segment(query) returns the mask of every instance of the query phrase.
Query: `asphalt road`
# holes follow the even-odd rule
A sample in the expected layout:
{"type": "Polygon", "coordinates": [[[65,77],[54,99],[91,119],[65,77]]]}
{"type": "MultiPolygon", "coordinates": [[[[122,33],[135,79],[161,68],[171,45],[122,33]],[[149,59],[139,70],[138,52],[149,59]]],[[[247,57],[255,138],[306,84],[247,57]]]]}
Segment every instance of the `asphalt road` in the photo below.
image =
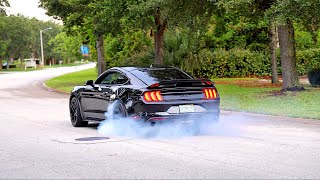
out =
{"type": "Polygon", "coordinates": [[[96,126],[81,128],[75,128],[71,126],[68,113],[68,95],[56,93],[42,87],[43,80],[61,74],[82,69],[88,67],[69,68],[44,70],[24,73],[0,74],[0,179],[15,179],[19,178],[28,179],[106,178],[119,179],[129,178],[194,179],[210,178],[255,179],[270,178],[275,179],[290,178],[305,178],[320,179],[320,122],[313,120],[296,119],[223,111],[220,125],[212,129],[212,135],[186,136],[171,138],[143,139],[115,136],[109,139],[93,141],[77,141],[78,138],[99,137],[96,126]]]}

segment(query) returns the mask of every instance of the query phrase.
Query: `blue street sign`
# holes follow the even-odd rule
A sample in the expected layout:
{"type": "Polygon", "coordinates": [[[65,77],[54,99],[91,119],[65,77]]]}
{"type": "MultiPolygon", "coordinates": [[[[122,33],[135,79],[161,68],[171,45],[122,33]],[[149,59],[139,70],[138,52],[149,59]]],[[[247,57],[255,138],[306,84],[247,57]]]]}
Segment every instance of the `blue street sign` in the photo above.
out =
{"type": "Polygon", "coordinates": [[[89,47],[86,45],[82,45],[80,49],[83,56],[88,56],[89,54],[89,47]]]}

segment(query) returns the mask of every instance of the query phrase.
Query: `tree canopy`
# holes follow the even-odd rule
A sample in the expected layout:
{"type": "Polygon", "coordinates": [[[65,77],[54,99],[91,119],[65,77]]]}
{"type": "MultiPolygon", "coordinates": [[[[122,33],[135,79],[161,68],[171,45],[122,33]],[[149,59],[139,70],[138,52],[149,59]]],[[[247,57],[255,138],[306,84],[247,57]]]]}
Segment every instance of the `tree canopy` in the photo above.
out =
{"type": "MultiPolygon", "coordinates": [[[[64,31],[50,41],[46,48],[52,48],[50,56],[60,56],[67,59],[73,60],[80,57],[77,45],[86,44],[95,48],[91,50],[92,56],[97,58],[99,75],[108,67],[116,65],[150,63],[165,64],[179,66],[190,73],[199,76],[231,76],[258,75],[270,75],[272,64],[272,77],[278,77],[278,71],[280,71],[284,80],[283,90],[300,87],[297,76],[312,68],[301,54],[313,47],[314,52],[318,50],[319,28],[320,0],[199,0],[195,1],[179,0],[173,2],[168,0],[66,0],[62,1],[50,0],[40,0],[40,5],[47,10],[47,14],[62,20],[64,24],[64,31]],[[279,56],[281,61],[276,60],[279,56]]],[[[2,44],[0,48],[7,48],[8,41],[2,37],[2,44]]],[[[31,49],[39,49],[38,44],[34,43],[31,49]]],[[[314,53],[309,55],[314,59],[314,53]]],[[[0,23],[0,28],[5,26],[0,23]]]]}
{"type": "Polygon", "coordinates": [[[7,0],[0,0],[0,15],[6,15],[6,9],[5,11],[4,7],[10,7],[9,1],[7,0]]]}
{"type": "Polygon", "coordinates": [[[47,43],[48,43],[50,39],[56,36],[61,30],[61,26],[56,24],[52,22],[46,22],[40,21],[34,18],[32,19],[27,18],[21,15],[12,15],[8,16],[0,16],[0,59],[14,60],[18,59],[31,58],[40,58],[40,30],[50,27],[53,29],[43,33],[44,45],[45,51],[48,58],[50,58],[52,50],[47,43]]]}

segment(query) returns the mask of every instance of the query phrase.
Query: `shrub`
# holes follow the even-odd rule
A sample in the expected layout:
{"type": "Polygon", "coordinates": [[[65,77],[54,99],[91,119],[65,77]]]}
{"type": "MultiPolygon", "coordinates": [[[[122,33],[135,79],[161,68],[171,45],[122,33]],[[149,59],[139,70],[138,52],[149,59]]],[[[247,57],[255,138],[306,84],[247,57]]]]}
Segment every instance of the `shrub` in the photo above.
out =
{"type": "Polygon", "coordinates": [[[320,86],[320,68],[318,68],[311,70],[308,74],[308,78],[311,85],[314,86],[320,86]]]}
{"type": "Polygon", "coordinates": [[[314,69],[320,68],[320,49],[307,49],[309,50],[305,50],[297,51],[297,61],[298,71],[299,75],[303,75],[308,74],[308,72],[314,69]]]}
{"type": "Polygon", "coordinates": [[[263,53],[256,52],[252,52],[248,50],[238,49],[233,49],[228,51],[221,49],[209,53],[208,50],[206,53],[198,54],[197,58],[203,58],[203,60],[196,60],[199,62],[206,62],[199,68],[192,73],[197,76],[204,77],[234,77],[257,76],[263,76],[270,75],[270,61],[268,56],[263,53]]]}
{"type": "MultiPolygon", "coordinates": [[[[234,77],[257,76],[271,76],[271,66],[270,57],[268,52],[256,52],[248,50],[242,49],[232,49],[227,51],[222,49],[211,51],[207,49],[204,49],[195,54],[191,58],[184,60],[185,64],[182,68],[197,76],[204,77],[234,77]],[[194,65],[196,63],[198,67],[194,65]]],[[[320,49],[309,49],[307,50],[301,50],[297,51],[297,63],[298,71],[299,75],[306,75],[311,70],[316,68],[320,69],[320,49]]],[[[281,74],[281,66],[279,52],[278,53],[278,60],[279,74],[281,74]]]]}

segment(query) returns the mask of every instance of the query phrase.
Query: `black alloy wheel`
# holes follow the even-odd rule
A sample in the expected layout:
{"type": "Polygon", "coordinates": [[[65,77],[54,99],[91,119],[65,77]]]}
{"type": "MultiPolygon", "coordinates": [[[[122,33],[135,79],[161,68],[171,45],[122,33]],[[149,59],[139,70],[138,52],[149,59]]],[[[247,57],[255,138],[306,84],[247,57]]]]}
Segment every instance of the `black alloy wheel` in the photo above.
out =
{"type": "Polygon", "coordinates": [[[119,119],[127,117],[127,111],[124,105],[118,100],[117,99],[114,103],[114,106],[112,110],[112,118],[115,119],[119,119]]]}
{"type": "Polygon", "coordinates": [[[77,98],[75,97],[73,97],[70,102],[70,114],[71,122],[74,127],[83,127],[88,125],[88,122],[87,121],[83,121],[82,117],[81,116],[79,102],[77,98]]]}

